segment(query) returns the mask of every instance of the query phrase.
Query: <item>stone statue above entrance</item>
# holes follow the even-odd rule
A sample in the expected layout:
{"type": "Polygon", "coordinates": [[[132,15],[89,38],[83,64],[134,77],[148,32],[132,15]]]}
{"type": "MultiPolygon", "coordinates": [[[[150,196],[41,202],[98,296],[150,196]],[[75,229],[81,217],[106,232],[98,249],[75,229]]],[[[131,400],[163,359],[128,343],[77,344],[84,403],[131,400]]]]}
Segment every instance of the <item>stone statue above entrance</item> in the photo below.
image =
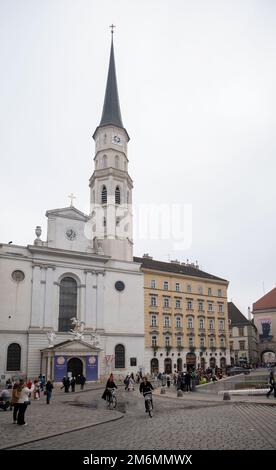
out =
{"type": "Polygon", "coordinates": [[[73,317],[72,319],[71,317],[72,325],[74,325],[74,328],[70,330],[70,334],[74,335],[73,336],[72,340],[82,340],[84,339],[84,335],[83,334],[85,322],[80,320],[75,317],[73,317]]]}

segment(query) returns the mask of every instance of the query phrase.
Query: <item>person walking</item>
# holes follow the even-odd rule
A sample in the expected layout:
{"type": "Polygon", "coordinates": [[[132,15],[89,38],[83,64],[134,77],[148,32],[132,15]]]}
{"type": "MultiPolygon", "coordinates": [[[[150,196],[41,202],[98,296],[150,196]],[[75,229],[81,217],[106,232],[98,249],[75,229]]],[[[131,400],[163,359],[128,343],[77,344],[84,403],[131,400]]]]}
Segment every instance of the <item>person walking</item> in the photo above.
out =
{"type": "Polygon", "coordinates": [[[48,380],[45,387],[46,393],[46,404],[50,404],[51,397],[52,395],[52,391],[54,387],[53,386],[52,382],[49,380],[48,380]]]}
{"type": "Polygon", "coordinates": [[[18,381],[14,383],[12,391],[12,396],[11,403],[13,407],[13,423],[16,424],[17,422],[18,413],[19,409],[19,405],[18,401],[20,396],[19,387],[19,383],[18,381]]]}
{"type": "Polygon", "coordinates": [[[81,374],[80,379],[81,390],[84,390],[84,386],[86,381],[86,378],[83,374],[82,376],[81,374]]]}
{"type": "Polygon", "coordinates": [[[72,393],[73,392],[75,392],[75,389],[76,381],[75,377],[72,377],[70,383],[72,393]]]}
{"type": "Polygon", "coordinates": [[[275,380],[273,371],[271,369],[269,376],[269,380],[268,378],[270,388],[269,392],[266,395],[268,399],[270,395],[273,390],[274,390],[274,396],[276,399],[276,382],[275,380]]]}
{"type": "Polygon", "coordinates": [[[31,393],[33,390],[28,388],[26,383],[22,380],[20,380],[18,390],[20,394],[18,401],[19,407],[17,420],[17,424],[19,425],[23,425],[27,426],[27,424],[25,421],[25,414],[27,407],[30,403],[30,397],[31,393]]]}

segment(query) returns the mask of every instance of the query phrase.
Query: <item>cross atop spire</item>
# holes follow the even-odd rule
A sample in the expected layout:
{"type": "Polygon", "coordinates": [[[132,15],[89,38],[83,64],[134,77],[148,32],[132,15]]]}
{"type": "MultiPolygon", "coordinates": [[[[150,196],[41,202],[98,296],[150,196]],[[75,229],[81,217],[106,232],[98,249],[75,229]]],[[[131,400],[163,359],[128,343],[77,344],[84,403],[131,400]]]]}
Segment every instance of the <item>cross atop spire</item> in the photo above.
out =
{"type": "Polygon", "coordinates": [[[112,24],[113,25],[108,26],[111,28],[111,33],[113,38],[114,30],[114,29],[116,26],[112,24]]]}

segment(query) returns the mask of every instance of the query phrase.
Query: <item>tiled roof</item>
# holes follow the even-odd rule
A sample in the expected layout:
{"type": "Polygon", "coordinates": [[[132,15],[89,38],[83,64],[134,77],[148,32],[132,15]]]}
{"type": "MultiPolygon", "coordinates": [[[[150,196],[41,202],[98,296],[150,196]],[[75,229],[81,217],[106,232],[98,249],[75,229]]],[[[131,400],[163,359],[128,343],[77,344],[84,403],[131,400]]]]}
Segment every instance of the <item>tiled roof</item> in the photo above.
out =
{"type": "Polygon", "coordinates": [[[266,294],[253,304],[253,312],[259,310],[271,309],[276,308],[276,288],[273,288],[271,291],[266,294]]]}
{"type": "Polygon", "coordinates": [[[235,305],[233,302],[228,302],[228,317],[231,321],[231,326],[235,325],[233,324],[238,324],[240,325],[245,324],[243,325],[251,324],[251,323],[240,311],[235,305]]]}
{"type": "Polygon", "coordinates": [[[134,261],[141,263],[143,268],[148,269],[154,270],[191,276],[204,278],[212,280],[225,281],[223,282],[228,283],[228,281],[213,275],[200,270],[194,266],[181,264],[170,262],[166,262],[154,260],[150,258],[144,257],[134,257],[134,261]]]}

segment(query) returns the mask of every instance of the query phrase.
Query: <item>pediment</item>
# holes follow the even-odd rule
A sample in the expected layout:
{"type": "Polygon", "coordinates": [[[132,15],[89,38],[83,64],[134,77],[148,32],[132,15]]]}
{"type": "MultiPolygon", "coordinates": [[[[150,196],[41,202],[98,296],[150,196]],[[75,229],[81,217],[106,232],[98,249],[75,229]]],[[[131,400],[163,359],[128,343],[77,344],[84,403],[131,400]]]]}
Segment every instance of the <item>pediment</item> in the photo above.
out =
{"type": "Polygon", "coordinates": [[[82,221],[86,222],[89,218],[89,217],[79,210],[72,206],[69,206],[69,207],[57,209],[50,210],[46,211],[46,216],[58,217],[82,221]]]}
{"type": "Polygon", "coordinates": [[[54,347],[45,348],[44,350],[51,350],[57,352],[70,352],[74,353],[79,352],[86,352],[86,351],[91,353],[91,351],[98,352],[102,351],[101,350],[101,349],[90,344],[84,341],[78,340],[69,340],[59,343],[55,344],[54,347]]]}

